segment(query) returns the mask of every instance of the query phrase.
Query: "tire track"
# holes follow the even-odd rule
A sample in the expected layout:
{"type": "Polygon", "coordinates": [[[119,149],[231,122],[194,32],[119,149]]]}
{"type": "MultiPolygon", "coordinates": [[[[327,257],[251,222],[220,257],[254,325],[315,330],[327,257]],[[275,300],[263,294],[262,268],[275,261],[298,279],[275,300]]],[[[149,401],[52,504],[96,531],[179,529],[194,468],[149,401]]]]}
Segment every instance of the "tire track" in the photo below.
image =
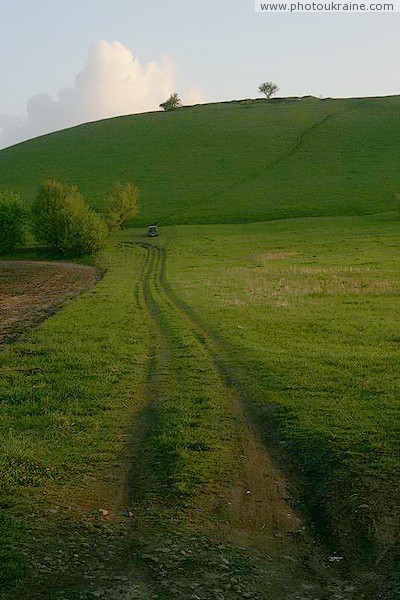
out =
{"type": "Polygon", "coordinates": [[[158,253],[150,251],[140,243],[126,242],[130,247],[139,247],[145,251],[141,272],[134,289],[135,305],[142,310],[147,310],[151,320],[150,342],[146,359],[147,363],[146,388],[143,392],[145,408],[138,416],[132,438],[133,442],[131,454],[135,459],[131,468],[128,481],[128,505],[133,509],[138,504],[143,504],[150,489],[155,488],[159,483],[155,477],[153,467],[147,453],[147,444],[157,419],[157,399],[156,388],[161,383],[157,367],[159,362],[165,359],[166,348],[163,342],[160,328],[158,322],[158,308],[151,291],[151,284],[154,274],[158,268],[158,253]]]}
{"type": "MultiPolygon", "coordinates": [[[[114,592],[129,595],[131,584],[136,597],[193,598],[192,579],[201,598],[215,599],[215,582],[224,580],[226,587],[226,598],[252,597],[256,600],[273,600],[277,598],[311,600],[352,599],[349,595],[333,595],[338,588],[337,581],[328,580],[313,568],[307,558],[313,552],[308,542],[298,543],[299,522],[288,504],[285,483],[273,466],[266,453],[247,424],[240,405],[242,400],[218,355],[218,350],[208,332],[183,307],[166,280],[166,249],[148,242],[139,242],[133,245],[144,254],[140,274],[134,289],[135,303],[152,318],[151,341],[147,364],[147,380],[141,393],[143,410],[135,419],[132,444],[129,449],[134,467],[129,479],[133,527],[126,540],[126,552],[135,547],[136,563],[118,569],[115,579],[105,580],[107,597],[114,598],[114,592]],[[239,452],[229,457],[236,474],[234,480],[228,480],[222,494],[211,493],[211,504],[207,504],[202,496],[202,484],[196,492],[200,497],[200,504],[180,503],[178,498],[169,498],[171,469],[168,453],[154,451],[157,429],[164,424],[162,411],[174,410],[171,383],[181,387],[193,375],[185,366],[181,369],[179,362],[185,354],[192,354],[195,359],[201,356],[204,368],[195,373],[196,394],[207,396],[210,384],[218,386],[217,396],[211,396],[211,402],[223,395],[227,401],[221,405],[228,414],[228,423],[234,413],[235,426],[231,433],[235,435],[239,452]],[[229,577],[239,583],[254,558],[258,569],[249,572],[250,596],[244,583],[233,590],[229,577]],[[240,567],[236,565],[228,548],[241,549],[243,560],[240,567]],[[189,537],[179,532],[179,513],[189,527],[189,537]],[[117,580],[121,572],[127,583],[119,586],[117,580]]],[[[208,463],[211,478],[220,476],[216,459],[208,463]]],[[[207,458],[213,453],[197,451],[189,453],[192,463],[202,454],[207,458]]],[[[199,398],[191,395],[193,388],[188,393],[197,410],[204,411],[205,404],[195,404],[199,398]]],[[[174,438],[174,432],[167,429],[164,436],[174,438]]],[[[182,463],[172,463],[173,470],[182,468],[182,463]]],[[[178,400],[188,401],[188,397],[178,395],[178,400]]],[[[196,371],[193,361],[189,365],[196,371]]],[[[210,495],[208,486],[205,494],[210,495]]]]}
{"type": "MultiPolygon", "coordinates": [[[[220,349],[222,342],[217,335],[211,333],[205,328],[200,319],[176,293],[168,282],[166,268],[166,247],[156,247],[158,258],[158,285],[172,309],[178,311],[191,328],[194,336],[209,356],[233,402],[235,410],[244,426],[241,432],[245,454],[245,483],[239,483],[231,492],[230,499],[234,508],[232,512],[232,527],[228,531],[223,527],[221,533],[222,541],[238,541],[237,530],[242,526],[242,541],[248,544],[257,539],[257,529],[263,521],[261,531],[268,526],[267,533],[280,537],[282,533],[282,513],[273,515],[273,511],[287,510],[289,505],[281,502],[290,500],[286,480],[282,477],[267,455],[273,450],[272,444],[261,443],[260,438],[264,439],[263,432],[251,425],[255,417],[251,412],[251,401],[241,383],[222,358],[220,349]],[[243,494],[247,491],[264,489],[264,496],[259,494],[250,503],[243,494]],[[276,486],[274,490],[269,489],[265,495],[266,478],[275,478],[276,486]],[[266,508],[271,512],[268,516],[264,513],[266,508]],[[259,507],[266,501],[266,506],[259,507]]],[[[384,588],[385,579],[388,575],[388,567],[380,577],[376,573],[376,580],[370,581],[361,575],[351,582],[336,580],[338,587],[337,592],[341,593],[348,588],[352,592],[339,597],[357,600],[366,600],[370,598],[380,598],[379,591],[384,588]]],[[[324,570],[322,563],[322,553],[316,559],[316,553],[322,551],[315,546],[309,556],[312,571],[324,570]]],[[[299,516],[292,512],[286,514],[291,519],[297,519],[295,532],[300,531],[301,522],[299,516]]],[[[398,552],[398,541],[396,547],[392,549],[392,553],[398,552]]],[[[279,457],[274,456],[274,462],[279,463],[279,457]]],[[[152,244],[142,243],[143,248],[152,244]]],[[[311,539],[310,544],[316,544],[311,539]]]]}
{"type": "MultiPolygon", "coordinates": [[[[151,287],[162,297],[168,310],[174,313],[178,318],[182,327],[189,329],[192,337],[200,351],[206,356],[209,370],[217,374],[222,393],[228,399],[237,424],[235,433],[240,451],[237,479],[230,489],[226,489],[224,497],[217,499],[214,511],[226,515],[217,528],[220,539],[258,545],[267,543],[270,552],[282,545],[282,541],[300,528],[300,520],[288,502],[289,496],[285,480],[269,459],[256,434],[249,426],[244,415],[242,399],[231,375],[222,361],[211,337],[195,320],[178,299],[166,281],[166,249],[149,243],[139,242],[139,246],[148,252],[148,266],[144,282],[144,296],[148,309],[154,320],[160,316],[160,309],[151,287]]],[[[149,386],[153,386],[155,365],[150,369],[149,386]]]]}

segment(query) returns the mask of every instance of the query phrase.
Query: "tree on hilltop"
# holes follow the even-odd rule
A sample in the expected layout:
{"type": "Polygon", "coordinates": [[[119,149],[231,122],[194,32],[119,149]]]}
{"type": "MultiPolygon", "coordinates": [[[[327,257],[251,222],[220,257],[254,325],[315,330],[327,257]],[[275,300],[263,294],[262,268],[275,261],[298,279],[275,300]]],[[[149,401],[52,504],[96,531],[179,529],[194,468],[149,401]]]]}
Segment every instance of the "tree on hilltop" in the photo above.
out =
{"type": "Polygon", "coordinates": [[[270,100],[271,96],[275,95],[279,89],[278,85],[273,82],[269,81],[263,83],[259,85],[258,91],[266,95],[267,100],[270,100]]]}
{"type": "Polygon", "coordinates": [[[162,108],[166,111],[169,111],[174,110],[181,107],[182,106],[182,102],[179,97],[177,93],[174,93],[163,103],[160,104],[160,108],[162,108]]]}

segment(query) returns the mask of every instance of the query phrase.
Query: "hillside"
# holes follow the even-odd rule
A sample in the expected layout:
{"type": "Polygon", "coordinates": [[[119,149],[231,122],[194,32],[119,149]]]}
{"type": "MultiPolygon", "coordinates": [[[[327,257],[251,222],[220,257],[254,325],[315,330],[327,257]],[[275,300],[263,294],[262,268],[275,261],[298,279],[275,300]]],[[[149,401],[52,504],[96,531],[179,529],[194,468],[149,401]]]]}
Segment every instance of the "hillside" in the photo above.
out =
{"type": "Polygon", "coordinates": [[[324,100],[309,97],[270,102],[248,101],[206,105],[184,108],[172,113],[152,113],[121,117],[83,125],[28,141],[0,152],[0,188],[10,187],[29,199],[33,197],[37,185],[47,177],[77,184],[93,204],[100,208],[104,194],[115,180],[135,180],[142,189],[142,203],[139,224],[158,221],[164,224],[193,223],[235,223],[304,216],[360,215],[394,210],[397,202],[396,194],[400,189],[400,171],[398,167],[398,142],[400,134],[400,97],[324,100]]]}
{"type": "Polygon", "coordinates": [[[101,598],[210,598],[385,600],[394,600],[399,591],[398,393],[400,368],[399,194],[398,144],[400,98],[323,100],[310,98],[267,101],[244,101],[184,108],[172,113],[150,113],[95,122],[38,138],[0,152],[0,187],[12,187],[30,202],[39,183],[47,177],[77,184],[97,209],[114,180],[135,180],[142,189],[141,213],[135,224],[161,223],[161,236],[150,240],[142,228],[121,231],[92,261],[102,275],[95,287],[64,304],[65,265],[38,263],[36,274],[20,279],[28,259],[46,259],[46,249],[31,247],[9,258],[23,258],[10,274],[10,263],[2,260],[3,282],[0,298],[17,319],[15,342],[3,348],[0,381],[2,404],[0,470],[0,539],[0,600],[101,598]],[[55,314],[46,285],[60,302],[64,308],[55,314]],[[41,319],[30,319],[40,298],[41,319]]]}

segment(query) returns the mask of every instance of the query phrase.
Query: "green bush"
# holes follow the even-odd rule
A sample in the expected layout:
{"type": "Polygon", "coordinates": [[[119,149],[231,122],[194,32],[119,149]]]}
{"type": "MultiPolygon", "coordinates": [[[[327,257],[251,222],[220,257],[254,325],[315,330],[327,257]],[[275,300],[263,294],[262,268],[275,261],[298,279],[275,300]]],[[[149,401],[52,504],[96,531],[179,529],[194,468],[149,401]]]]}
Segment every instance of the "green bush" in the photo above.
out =
{"type": "Polygon", "coordinates": [[[23,205],[19,196],[11,191],[0,192],[0,253],[3,254],[11,252],[18,246],[24,243],[25,239],[27,212],[25,206],[23,205]]]}
{"type": "Polygon", "coordinates": [[[132,183],[123,184],[119,183],[115,183],[107,199],[107,224],[111,232],[122,229],[130,218],[137,216],[139,208],[139,188],[132,183]]]}
{"type": "Polygon", "coordinates": [[[162,108],[166,111],[176,110],[176,109],[181,107],[182,106],[182,102],[179,97],[177,93],[175,93],[170,95],[170,96],[165,102],[160,104],[160,108],[162,108]]]}
{"type": "Polygon", "coordinates": [[[89,208],[75,186],[67,186],[55,181],[47,181],[41,187],[32,208],[33,230],[37,241],[51,247],[64,255],[77,255],[90,254],[95,252],[104,246],[107,238],[107,228],[105,224],[97,214],[89,208]]]}

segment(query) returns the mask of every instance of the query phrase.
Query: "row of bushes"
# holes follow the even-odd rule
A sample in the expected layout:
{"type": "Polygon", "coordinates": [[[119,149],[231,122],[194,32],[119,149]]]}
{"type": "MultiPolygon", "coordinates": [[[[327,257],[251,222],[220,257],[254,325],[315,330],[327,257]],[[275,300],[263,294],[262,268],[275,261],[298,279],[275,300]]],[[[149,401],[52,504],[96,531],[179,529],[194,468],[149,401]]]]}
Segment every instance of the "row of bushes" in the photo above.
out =
{"type": "Polygon", "coordinates": [[[11,191],[0,192],[0,254],[10,253],[25,242],[28,229],[30,229],[37,242],[51,248],[64,256],[91,254],[103,248],[109,235],[124,227],[127,221],[138,214],[139,189],[131,183],[125,184],[115,183],[107,198],[105,215],[101,216],[89,207],[84,198],[75,186],[67,186],[55,181],[46,181],[40,188],[33,205],[29,208],[22,201],[19,195],[11,191]]]}

